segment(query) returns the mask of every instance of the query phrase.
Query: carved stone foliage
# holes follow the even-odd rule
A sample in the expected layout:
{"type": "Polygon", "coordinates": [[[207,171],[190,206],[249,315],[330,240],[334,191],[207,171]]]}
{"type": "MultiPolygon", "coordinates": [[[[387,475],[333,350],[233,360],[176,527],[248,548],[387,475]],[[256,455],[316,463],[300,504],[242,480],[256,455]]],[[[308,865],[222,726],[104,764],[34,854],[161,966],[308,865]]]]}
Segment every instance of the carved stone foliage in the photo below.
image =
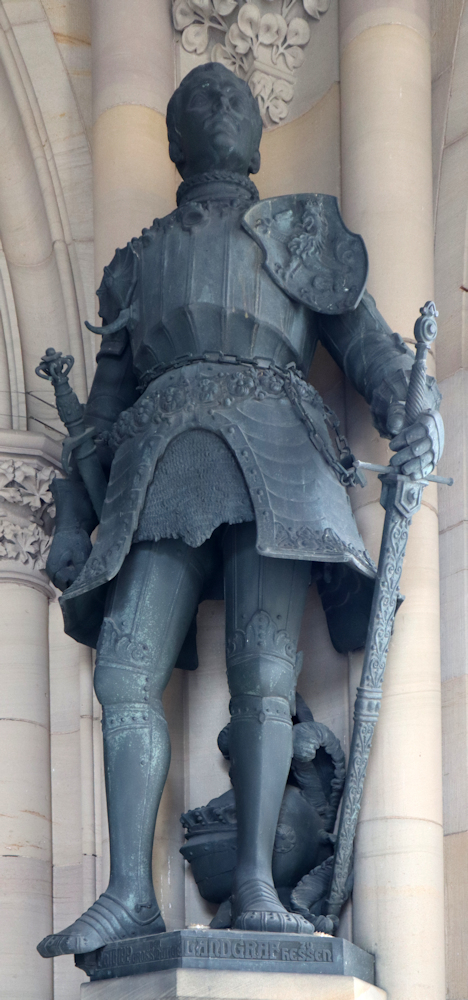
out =
{"type": "Polygon", "coordinates": [[[53,498],[49,488],[52,480],[56,474],[56,469],[36,461],[9,458],[0,461],[0,561],[7,560],[19,563],[29,570],[44,570],[51,541],[53,513],[53,498]]]}
{"type": "Polygon", "coordinates": [[[172,0],[173,23],[177,31],[181,32],[182,45],[186,51],[198,56],[208,53],[210,59],[223,64],[249,83],[252,92],[258,101],[265,126],[279,123],[287,116],[288,106],[294,95],[296,75],[304,60],[304,51],[311,37],[311,21],[319,19],[328,9],[330,0],[258,0],[254,3],[241,0],[172,0]]]}

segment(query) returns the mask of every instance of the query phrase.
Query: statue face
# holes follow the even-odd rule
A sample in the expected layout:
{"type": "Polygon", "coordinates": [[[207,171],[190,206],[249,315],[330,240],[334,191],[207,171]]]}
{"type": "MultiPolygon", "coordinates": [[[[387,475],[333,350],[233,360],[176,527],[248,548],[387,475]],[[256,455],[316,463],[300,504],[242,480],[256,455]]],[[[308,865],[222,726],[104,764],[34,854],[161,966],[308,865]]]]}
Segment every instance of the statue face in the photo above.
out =
{"type": "Polygon", "coordinates": [[[181,159],[177,164],[179,171],[184,178],[210,170],[218,169],[231,170],[246,174],[257,171],[259,164],[258,141],[258,121],[252,108],[251,99],[245,85],[240,84],[232,73],[220,78],[214,73],[199,78],[191,87],[187,87],[183,95],[178,122],[181,159]]]}

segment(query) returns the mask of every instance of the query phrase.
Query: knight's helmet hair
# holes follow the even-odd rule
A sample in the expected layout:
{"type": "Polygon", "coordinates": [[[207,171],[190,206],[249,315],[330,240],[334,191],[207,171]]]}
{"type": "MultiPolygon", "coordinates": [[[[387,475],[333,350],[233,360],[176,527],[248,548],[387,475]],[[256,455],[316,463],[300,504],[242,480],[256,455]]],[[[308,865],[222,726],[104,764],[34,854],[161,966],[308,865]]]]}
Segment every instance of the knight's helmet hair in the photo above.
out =
{"type": "Polygon", "coordinates": [[[258,121],[258,144],[259,146],[263,127],[258,101],[252,93],[247,83],[235,75],[226,67],[220,63],[209,62],[193,68],[184,78],[169,100],[167,108],[166,119],[169,143],[177,143],[180,132],[178,127],[181,99],[185,90],[194,84],[199,77],[203,78],[208,74],[215,75],[231,84],[233,75],[238,86],[247,90],[251,102],[252,111],[258,121]]]}

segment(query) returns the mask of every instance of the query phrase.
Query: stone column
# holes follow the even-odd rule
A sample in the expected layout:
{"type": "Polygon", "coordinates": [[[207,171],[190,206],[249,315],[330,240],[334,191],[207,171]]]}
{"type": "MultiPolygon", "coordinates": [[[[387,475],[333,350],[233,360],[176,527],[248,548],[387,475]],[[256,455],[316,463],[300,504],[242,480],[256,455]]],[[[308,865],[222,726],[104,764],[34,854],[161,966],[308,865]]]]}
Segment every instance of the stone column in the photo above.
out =
{"type": "MultiPolygon", "coordinates": [[[[432,487],[425,490],[423,506],[412,525],[401,587],[406,599],[397,619],[388,665],[380,720],[375,735],[356,843],[354,906],[354,942],[376,954],[377,983],[395,1000],[440,1000],[444,997],[443,918],[438,564],[436,492],[432,487]]],[[[365,236],[370,258],[369,288],[390,325],[409,341],[421,305],[433,295],[430,102],[431,98],[429,8],[425,0],[374,0],[341,0],[342,204],[347,226],[365,236]]],[[[348,432],[357,457],[386,463],[388,448],[372,428],[366,406],[350,391],[348,397],[348,432]]],[[[371,551],[377,556],[383,515],[379,505],[380,483],[369,473],[369,487],[353,497],[358,524],[371,551]]]]}
{"type": "Polygon", "coordinates": [[[447,446],[441,465],[441,473],[453,475],[455,482],[451,490],[441,490],[440,511],[442,694],[443,716],[443,745],[446,917],[447,1000],[461,1000],[468,992],[468,784],[466,774],[468,750],[468,691],[467,626],[468,574],[467,570],[468,484],[465,472],[468,420],[467,310],[468,264],[468,108],[466,97],[468,62],[468,6],[462,6],[455,50],[450,49],[444,71],[437,80],[434,107],[435,133],[443,137],[441,150],[435,147],[441,161],[436,203],[437,207],[435,250],[436,274],[436,299],[440,313],[438,360],[438,378],[443,396],[442,411],[446,425],[447,446]],[[449,96],[446,104],[440,100],[442,89],[449,79],[449,96]]]}
{"type": "Polygon", "coordinates": [[[49,510],[52,500],[48,487],[59,465],[59,448],[44,436],[25,432],[0,430],[0,627],[2,708],[0,722],[1,755],[0,876],[1,895],[2,991],[9,1000],[50,1000],[52,993],[52,963],[43,961],[35,950],[37,942],[52,929],[50,748],[48,628],[48,600],[53,593],[44,571],[50,537],[47,532],[50,524],[49,510]]]}
{"type": "Polygon", "coordinates": [[[157,4],[150,0],[136,0],[130,4],[125,0],[92,0],[93,144],[94,179],[95,256],[96,282],[100,283],[103,266],[111,260],[116,247],[121,246],[150,224],[155,216],[163,216],[173,209],[176,185],[175,169],[168,158],[165,116],[167,103],[174,88],[173,37],[169,4],[157,4]]]}

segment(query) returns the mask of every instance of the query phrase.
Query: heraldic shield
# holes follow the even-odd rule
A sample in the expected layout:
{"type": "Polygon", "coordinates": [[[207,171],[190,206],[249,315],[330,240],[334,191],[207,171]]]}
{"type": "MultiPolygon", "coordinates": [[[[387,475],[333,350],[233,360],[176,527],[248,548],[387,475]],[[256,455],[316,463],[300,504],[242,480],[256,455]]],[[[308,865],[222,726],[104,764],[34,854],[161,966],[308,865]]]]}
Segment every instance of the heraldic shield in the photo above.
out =
{"type": "Polygon", "coordinates": [[[337,200],[334,196],[318,194],[297,194],[277,197],[255,203],[243,216],[242,225],[265,252],[264,267],[273,280],[292,298],[306,305],[316,312],[333,315],[356,309],[365,288],[368,270],[368,257],[363,239],[347,229],[340,214],[337,200]]]}

